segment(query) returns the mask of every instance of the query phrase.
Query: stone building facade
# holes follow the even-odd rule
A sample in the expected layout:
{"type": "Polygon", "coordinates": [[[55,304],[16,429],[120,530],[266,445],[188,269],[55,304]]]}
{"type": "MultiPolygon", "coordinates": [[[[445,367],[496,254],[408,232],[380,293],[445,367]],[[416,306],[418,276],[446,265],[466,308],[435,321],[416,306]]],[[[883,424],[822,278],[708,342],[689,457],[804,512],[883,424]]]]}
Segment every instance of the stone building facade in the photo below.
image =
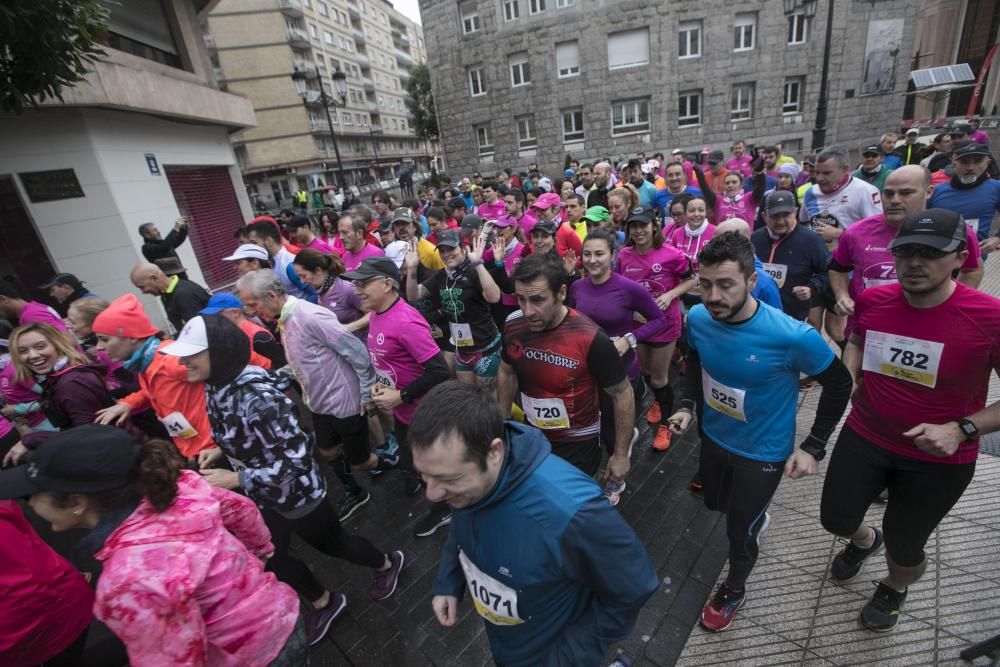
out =
{"type": "MultiPolygon", "coordinates": [[[[780,0],[764,0],[655,3],[645,0],[420,0],[433,87],[448,171],[457,174],[538,163],[552,174],[561,169],[566,154],[581,160],[711,146],[727,151],[734,138],[757,144],[784,141],[787,153],[800,156],[810,148],[820,84],[828,0],[814,0],[814,16],[809,19],[801,6],[788,17],[780,0]]],[[[913,0],[840,0],[835,4],[829,79],[830,94],[826,144],[845,144],[855,150],[900,124],[918,6],[913,0]]]]}

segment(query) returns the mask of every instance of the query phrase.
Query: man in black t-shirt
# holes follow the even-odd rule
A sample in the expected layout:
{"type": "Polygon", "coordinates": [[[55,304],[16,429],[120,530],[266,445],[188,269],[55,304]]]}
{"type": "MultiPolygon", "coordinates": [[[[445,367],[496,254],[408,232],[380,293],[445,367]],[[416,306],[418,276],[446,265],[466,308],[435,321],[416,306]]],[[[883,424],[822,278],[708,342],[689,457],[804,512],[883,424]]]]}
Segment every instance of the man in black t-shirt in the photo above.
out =
{"type": "Polygon", "coordinates": [[[463,246],[459,229],[448,229],[438,234],[437,249],[446,268],[431,273],[422,284],[418,281],[419,255],[416,249],[411,249],[404,260],[408,276],[406,283],[407,299],[411,302],[437,295],[440,301],[440,309],[455,349],[455,370],[457,378],[463,382],[493,385],[499,367],[500,335],[492,316],[490,305],[500,301],[501,290],[483,264],[482,256],[485,245],[485,235],[477,234],[472,237],[471,247],[463,246]]]}

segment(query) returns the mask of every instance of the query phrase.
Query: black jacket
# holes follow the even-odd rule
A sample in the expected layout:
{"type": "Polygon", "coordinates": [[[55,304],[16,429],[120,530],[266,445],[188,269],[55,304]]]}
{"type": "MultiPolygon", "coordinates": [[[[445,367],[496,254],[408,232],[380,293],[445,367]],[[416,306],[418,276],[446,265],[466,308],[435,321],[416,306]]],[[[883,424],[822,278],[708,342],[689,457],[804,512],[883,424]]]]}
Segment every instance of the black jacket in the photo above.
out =
{"type": "Polygon", "coordinates": [[[169,320],[175,329],[179,333],[187,321],[197,315],[199,311],[207,305],[210,297],[207,291],[199,285],[181,277],[172,293],[165,293],[161,295],[169,320]]]}
{"type": "Polygon", "coordinates": [[[756,254],[764,264],[770,263],[784,268],[783,275],[777,276],[768,271],[779,285],[779,289],[784,313],[796,319],[802,320],[807,316],[811,305],[820,305],[819,296],[829,286],[827,270],[830,254],[821,238],[816,232],[798,223],[793,231],[772,249],[773,242],[766,228],[761,228],[752,233],[751,240],[756,254]],[[812,290],[812,299],[804,301],[798,299],[793,293],[793,287],[806,286],[812,290]]]}
{"type": "Polygon", "coordinates": [[[144,242],[141,250],[144,256],[149,262],[154,263],[159,259],[170,257],[178,258],[175,249],[181,245],[187,237],[188,231],[186,226],[180,230],[172,229],[165,238],[156,241],[147,239],[144,242]]]}

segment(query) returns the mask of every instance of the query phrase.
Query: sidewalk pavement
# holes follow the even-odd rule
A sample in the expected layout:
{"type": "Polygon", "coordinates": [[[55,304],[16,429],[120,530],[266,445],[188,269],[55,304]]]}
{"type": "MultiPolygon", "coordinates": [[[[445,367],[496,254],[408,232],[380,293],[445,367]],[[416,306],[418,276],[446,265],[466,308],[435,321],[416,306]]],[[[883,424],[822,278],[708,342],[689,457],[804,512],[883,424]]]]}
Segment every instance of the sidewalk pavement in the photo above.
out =
{"type": "MultiPolygon", "coordinates": [[[[688,482],[697,468],[697,437],[693,429],[663,454],[650,450],[651,433],[647,427],[633,456],[633,468],[619,508],[649,551],[663,584],[641,611],[634,633],[619,646],[637,667],[668,667],[672,665],[938,665],[961,664],[959,650],[1000,632],[1000,608],[994,603],[1000,586],[1000,458],[1000,438],[980,457],[974,481],[928,543],[929,567],[922,580],[913,586],[898,627],[887,635],[861,630],[856,617],[875,589],[870,582],[886,575],[884,557],[873,559],[854,580],[840,584],[827,576],[832,558],[843,545],[820,527],[819,504],[827,458],[814,478],[782,481],[771,507],[771,524],[762,539],[761,557],[748,583],[748,601],[729,630],[713,636],[696,625],[701,609],[723,575],[727,544],[720,514],[705,510],[700,496],[689,491],[688,482]]],[[[372,500],[344,525],[346,530],[367,536],[381,549],[403,549],[408,559],[396,595],[378,604],[369,600],[370,571],[324,556],[299,543],[296,548],[328,587],[348,594],[348,610],[311,654],[313,666],[474,667],[493,665],[482,623],[466,598],[459,607],[459,622],[449,630],[438,626],[430,607],[430,591],[447,528],[428,538],[414,539],[411,528],[428,508],[426,500],[403,496],[399,477],[392,472],[374,480],[360,480],[372,491],[372,500]]],[[[798,417],[798,438],[804,437],[812,421],[820,391],[818,387],[803,395],[798,417]]],[[[982,289],[1000,296],[1000,261],[990,261],[982,289]]],[[[878,526],[882,509],[876,505],[869,513],[868,520],[878,526]]],[[[1000,383],[993,379],[989,401],[1000,399],[1000,383]]],[[[333,481],[330,494],[339,494],[339,485],[333,481]]]]}

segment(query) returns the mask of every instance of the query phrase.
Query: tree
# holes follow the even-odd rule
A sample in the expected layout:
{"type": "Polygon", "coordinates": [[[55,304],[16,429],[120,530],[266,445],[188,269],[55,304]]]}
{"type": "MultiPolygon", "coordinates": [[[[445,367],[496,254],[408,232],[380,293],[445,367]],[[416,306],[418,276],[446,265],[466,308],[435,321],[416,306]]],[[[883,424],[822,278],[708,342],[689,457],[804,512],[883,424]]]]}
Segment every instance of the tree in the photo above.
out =
{"type": "Polygon", "coordinates": [[[9,0],[0,4],[0,82],[0,110],[19,114],[27,107],[36,107],[48,98],[62,99],[63,89],[77,84],[85,77],[88,64],[98,61],[106,54],[100,45],[106,33],[107,9],[100,6],[98,0],[9,0]]]}
{"type": "Polygon", "coordinates": [[[409,69],[410,78],[406,86],[406,92],[405,105],[412,115],[411,126],[416,132],[417,136],[422,139],[438,139],[439,133],[436,111],[431,86],[429,69],[426,64],[416,64],[409,69]]]}

